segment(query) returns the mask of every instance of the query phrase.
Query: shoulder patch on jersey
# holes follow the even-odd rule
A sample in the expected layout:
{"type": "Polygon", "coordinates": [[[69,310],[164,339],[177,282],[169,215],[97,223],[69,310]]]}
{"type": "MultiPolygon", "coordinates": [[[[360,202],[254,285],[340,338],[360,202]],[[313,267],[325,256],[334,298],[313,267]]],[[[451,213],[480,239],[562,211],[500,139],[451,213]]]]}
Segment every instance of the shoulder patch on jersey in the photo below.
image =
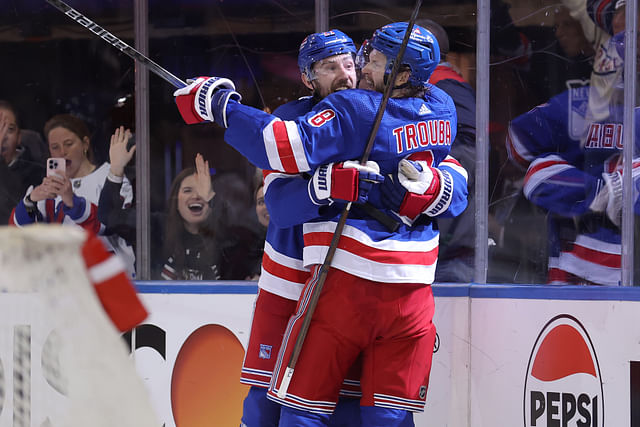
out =
{"type": "Polygon", "coordinates": [[[424,115],[432,113],[432,111],[425,105],[427,104],[422,104],[422,105],[419,110],[419,115],[424,115]]]}
{"type": "Polygon", "coordinates": [[[331,109],[326,109],[319,112],[308,119],[309,124],[315,127],[319,127],[323,125],[334,118],[336,115],[335,111],[331,109]]]}

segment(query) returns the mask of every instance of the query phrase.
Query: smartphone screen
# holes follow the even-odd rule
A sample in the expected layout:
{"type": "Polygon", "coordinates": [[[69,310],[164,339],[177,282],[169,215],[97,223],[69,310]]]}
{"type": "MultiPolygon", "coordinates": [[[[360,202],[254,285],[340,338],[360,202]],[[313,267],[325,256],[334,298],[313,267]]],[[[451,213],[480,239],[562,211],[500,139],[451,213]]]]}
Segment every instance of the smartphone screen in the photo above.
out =
{"type": "Polygon", "coordinates": [[[47,176],[56,175],[63,177],[65,176],[66,164],[66,160],[63,158],[47,158],[47,176]]]}

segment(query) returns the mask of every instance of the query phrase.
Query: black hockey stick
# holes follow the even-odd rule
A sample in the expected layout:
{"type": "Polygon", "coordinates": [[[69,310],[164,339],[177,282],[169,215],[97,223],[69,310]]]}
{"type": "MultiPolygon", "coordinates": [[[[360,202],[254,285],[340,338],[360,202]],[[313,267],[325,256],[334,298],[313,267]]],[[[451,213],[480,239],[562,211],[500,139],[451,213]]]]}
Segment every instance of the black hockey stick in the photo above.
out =
{"type": "MultiPolygon", "coordinates": [[[[319,270],[317,282],[311,294],[306,312],[290,358],[277,394],[279,398],[284,400],[309,328],[311,320],[325,282],[352,204],[350,201],[344,208],[339,219],[324,261],[319,270]]],[[[387,103],[393,89],[393,84],[397,75],[411,34],[421,5],[422,0],[417,0],[404,37],[386,85],[382,100],[378,109],[368,141],[360,163],[366,164],[373,146],[387,103]]]]}
{"type": "Polygon", "coordinates": [[[50,4],[78,23],[127,55],[133,59],[144,65],[151,71],[172,85],[177,88],[185,87],[186,83],[156,63],[146,56],[103,28],[81,13],[71,7],[62,0],[45,0],[50,4]]]}

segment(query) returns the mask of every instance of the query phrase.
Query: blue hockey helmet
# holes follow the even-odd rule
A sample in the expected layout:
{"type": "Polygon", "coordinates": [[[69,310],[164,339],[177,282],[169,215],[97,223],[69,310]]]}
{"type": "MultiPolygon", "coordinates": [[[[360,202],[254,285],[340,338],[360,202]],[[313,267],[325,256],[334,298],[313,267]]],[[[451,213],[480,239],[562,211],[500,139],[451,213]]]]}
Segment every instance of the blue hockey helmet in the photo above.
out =
{"type": "MultiPolygon", "coordinates": [[[[422,87],[426,85],[430,76],[440,61],[440,52],[438,43],[436,37],[428,30],[418,25],[414,25],[401,63],[408,66],[411,71],[409,82],[414,86],[422,87]]],[[[369,43],[370,47],[383,53],[387,58],[386,75],[390,74],[393,66],[393,63],[398,53],[408,26],[408,22],[398,22],[383,26],[375,31],[369,43]]]]}
{"type": "Polygon", "coordinates": [[[298,63],[301,73],[305,74],[309,80],[313,80],[314,78],[311,68],[314,63],[328,57],[341,54],[350,53],[355,56],[356,52],[355,46],[351,38],[339,30],[334,29],[326,32],[316,33],[311,34],[304,39],[299,47],[298,63]]]}

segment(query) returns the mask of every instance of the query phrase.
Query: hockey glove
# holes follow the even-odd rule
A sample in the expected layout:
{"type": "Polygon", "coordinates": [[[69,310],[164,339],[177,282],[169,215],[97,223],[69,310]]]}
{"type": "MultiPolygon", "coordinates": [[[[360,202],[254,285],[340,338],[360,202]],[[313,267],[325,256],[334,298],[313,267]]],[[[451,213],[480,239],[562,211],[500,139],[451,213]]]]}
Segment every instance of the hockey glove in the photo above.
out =
{"type": "Polygon", "coordinates": [[[384,181],[384,177],[379,174],[379,166],[374,161],[368,161],[365,166],[356,161],[347,161],[343,163],[332,163],[325,165],[319,167],[314,173],[308,184],[308,191],[311,201],[317,205],[327,205],[331,204],[335,201],[340,201],[364,203],[367,201],[369,192],[374,185],[384,181]]]}
{"type": "Polygon", "coordinates": [[[413,219],[422,213],[432,216],[438,215],[446,210],[450,203],[452,186],[449,174],[429,166],[424,162],[417,162],[404,159],[399,162],[398,172],[387,177],[381,187],[382,201],[385,207],[396,212],[400,215],[413,219]],[[442,186],[442,182],[450,184],[442,186]]]}
{"type": "MultiPolygon", "coordinates": [[[[230,80],[225,78],[211,77],[197,77],[199,78],[187,80],[188,85],[175,91],[173,95],[180,113],[184,121],[188,124],[193,124],[205,121],[216,121],[212,110],[212,95],[220,89],[235,90],[235,84],[230,80]]],[[[236,92],[238,99],[241,99],[240,95],[236,92]]]]}

